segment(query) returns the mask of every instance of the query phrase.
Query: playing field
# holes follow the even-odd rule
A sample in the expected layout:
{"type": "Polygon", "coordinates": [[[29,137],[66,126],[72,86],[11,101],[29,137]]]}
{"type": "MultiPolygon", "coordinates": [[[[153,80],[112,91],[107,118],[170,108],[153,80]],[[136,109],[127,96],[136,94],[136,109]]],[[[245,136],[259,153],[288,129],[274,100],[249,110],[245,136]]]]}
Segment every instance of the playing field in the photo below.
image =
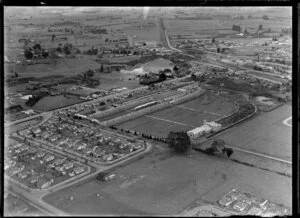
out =
{"type": "Polygon", "coordinates": [[[281,203],[288,207],[291,207],[292,201],[291,178],[274,173],[232,162],[225,158],[221,158],[210,156],[194,151],[190,151],[190,155],[175,155],[169,152],[167,148],[163,150],[154,147],[154,151],[142,159],[115,170],[116,179],[108,182],[100,182],[95,179],[53,193],[43,198],[44,201],[69,213],[80,215],[115,214],[122,215],[175,215],[179,213],[193,202],[197,200],[200,205],[214,204],[226,193],[234,189],[247,192],[258,197],[262,197],[267,199],[276,203],[281,203]],[[69,200],[72,195],[74,197],[73,202],[69,200]]]}
{"type": "Polygon", "coordinates": [[[133,130],[155,136],[160,137],[166,137],[170,131],[188,131],[194,128],[202,125],[204,120],[209,121],[213,121],[219,119],[224,116],[235,111],[235,107],[234,103],[230,101],[225,98],[209,93],[205,93],[205,94],[195,99],[179,105],[156,112],[151,114],[145,115],[136,119],[120,124],[118,128],[133,130]]]}
{"type": "Polygon", "coordinates": [[[225,141],[233,146],[238,147],[245,149],[279,158],[286,160],[291,161],[292,151],[292,131],[291,127],[284,124],[283,121],[291,116],[292,112],[292,109],[290,105],[284,105],[270,112],[260,114],[254,118],[237,126],[226,132],[217,136],[216,138],[224,139],[225,141]]]}

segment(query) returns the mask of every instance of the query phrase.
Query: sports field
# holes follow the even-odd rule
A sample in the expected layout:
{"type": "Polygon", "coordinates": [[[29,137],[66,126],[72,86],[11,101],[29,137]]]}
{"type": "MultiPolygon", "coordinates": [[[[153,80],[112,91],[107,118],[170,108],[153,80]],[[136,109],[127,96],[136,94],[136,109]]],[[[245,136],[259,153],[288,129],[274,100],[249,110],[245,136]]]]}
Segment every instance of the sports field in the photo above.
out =
{"type": "Polygon", "coordinates": [[[181,212],[193,202],[198,201],[199,205],[215,204],[223,195],[233,189],[244,191],[256,196],[265,198],[276,203],[281,203],[288,207],[292,206],[292,199],[291,178],[274,173],[232,162],[224,158],[220,158],[213,156],[209,156],[192,150],[189,155],[177,155],[170,153],[168,149],[162,150],[158,148],[154,148],[153,152],[141,159],[115,170],[116,179],[108,182],[101,182],[94,179],[50,194],[43,198],[44,201],[68,213],[80,215],[114,214],[123,215],[175,215],[181,212]],[[74,197],[73,202],[69,200],[72,195],[74,197]]]}
{"type": "Polygon", "coordinates": [[[228,143],[233,146],[260,153],[268,155],[286,160],[291,161],[292,151],[292,131],[291,127],[284,124],[283,121],[291,116],[292,112],[292,109],[290,105],[284,105],[278,108],[277,108],[272,111],[260,114],[252,119],[237,126],[224,133],[217,136],[216,138],[224,139],[228,143]]]}
{"type": "Polygon", "coordinates": [[[222,97],[210,93],[206,93],[201,96],[197,98],[182,104],[171,107],[151,114],[145,115],[136,119],[121,124],[117,127],[125,129],[133,130],[155,136],[160,137],[166,137],[170,131],[188,131],[194,128],[202,125],[204,120],[209,121],[213,121],[221,118],[222,117],[235,111],[235,107],[234,103],[222,97]]]}

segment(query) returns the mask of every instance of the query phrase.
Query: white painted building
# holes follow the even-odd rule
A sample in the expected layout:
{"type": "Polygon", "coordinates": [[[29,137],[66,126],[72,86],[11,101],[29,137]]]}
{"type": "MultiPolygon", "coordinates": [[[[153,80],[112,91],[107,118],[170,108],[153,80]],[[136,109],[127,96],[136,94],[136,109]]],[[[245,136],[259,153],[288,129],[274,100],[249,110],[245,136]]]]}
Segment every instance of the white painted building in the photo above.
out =
{"type": "Polygon", "coordinates": [[[194,139],[204,135],[205,134],[206,134],[212,131],[212,128],[208,125],[204,124],[206,125],[203,125],[194,129],[191,130],[187,132],[187,133],[190,138],[194,138],[194,139]]]}

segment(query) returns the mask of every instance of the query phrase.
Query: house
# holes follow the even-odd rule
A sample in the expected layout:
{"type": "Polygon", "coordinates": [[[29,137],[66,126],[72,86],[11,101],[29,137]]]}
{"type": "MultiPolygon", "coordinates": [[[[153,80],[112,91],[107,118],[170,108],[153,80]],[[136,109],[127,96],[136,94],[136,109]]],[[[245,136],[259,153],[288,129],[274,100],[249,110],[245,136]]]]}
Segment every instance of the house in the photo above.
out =
{"type": "Polygon", "coordinates": [[[12,160],[8,161],[5,162],[4,170],[6,170],[10,168],[11,167],[15,166],[16,162],[12,160]]]}
{"type": "Polygon", "coordinates": [[[52,142],[56,141],[58,139],[58,135],[53,135],[49,137],[48,140],[52,142]]]}
{"type": "Polygon", "coordinates": [[[29,149],[30,148],[26,145],[22,147],[18,150],[25,151],[29,149]]]}
{"type": "Polygon", "coordinates": [[[121,144],[121,140],[120,139],[116,139],[113,141],[115,145],[120,145],[121,144]]]}
{"type": "Polygon", "coordinates": [[[30,110],[22,111],[24,113],[28,115],[33,114],[34,114],[34,112],[31,108],[30,110]]]}
{"type": "Polygon", "coordinates": [[[60,172],[62,172],[64,170],[64,166],[59,166],[55,167],[55,171],[56,170],[60,172]]]}
{"type": "Polygon", "coordinates": [[[88,155],[93,152],[93,149],[89,147],[88,147],[84,149],[84,153],[88,155]]]}
{"type": "Polygon", "coordinates": [[[41,129],[37,127],[33,128],[31,130],[34,134],[38,134],[41,133],[41,129]]]}
{"type": "Polygon", "coordinates": [[[74,167],[74,172],[76,175],[81,173],[84,172],[85,168],[83,167],[76,167],[75,169],[74,167]]]}
{"type": "Polygon", "coordinates": [[[141,148],[142,147],[141,144],[134,144],[133,146],[133,150],[137,150],[141,148]]]}
{"type": "Polygon", "coordinates": [[[65,159],[57,159],[52,163],[56,166],[63,164],[65,159]]]}
{"type": "Polygon", "coordinates": [[[249,209],[247,215],[258,216],[262,213],[262,210],[256,207],[251,207],[253,208],[249,209]]]}
{"type": "Polygon", "coordinates": [[[23,146],[25,144],[21,143],[19,143],[11,146],[13,150],[14,149],[19,148],[23,146]]]}
{"type": "Polygon", "coordinates": [[[46,138],[50,137],[51,133],[44,131],[46,132],[42,132],[41,134],[41,138],[48,139],[46,138]]]}
{"type": "Polygon", "coordinates": [[[27,177],[28,176],[28,172],[27,171],[25,172],[20,172],[18,175],[19,178],[23,179],[27,177]]]}
{"type": "Polygon", "coordinates": [[[103,160],[105,161],[109,161],[113,160],[113,155],[111,154],[105,154],[107,155],[103,155],[103,160]]]}
{"type": "Polygon", "coordinates": [[[78,147],[74,148],[77,150],[81,150],[85,149],[87,145],[84,143],[82,143],[76,146],[78,147]]]}
{"type": "Polygon", "coordinates": [[[38,181],[37,186],[37,187],[41,189],[48,188],[54,181],[54,179],[46,180],[47,179],[42,179],[38,181]]]}
{"type": "Polygon", "coordinates": [[[93,152],[93,156],[97,157],[98,158],[102,156],[102,155],[106,152],[97,146],[95,146],[93,150],[95,150],[93,152]]]}
{"type": "Polygon", "coordinates": [[[32,147],[29,149],[28,148],[28,153],[33,154],[37,153],[38,150],[36,149],[38,148],[32,147]]]}
{"type": "Polygon", "coordinates": [[[221,206],[228,207],[234,200],[234,199],[227,197],[224,196],[220,201],[219,199],[219,203],[221,206]]]}
{"type": "Polygon", "coordinates": [[[36,156],[39,158],[41,158],[45,156],[46,154],[44,152],[40,151],[41,152],[38,152],[36,156]]]}
{"type": "Polygon", "coordinates": [[[55,159],[55,156],[53,155],[49,155],[51,154],[47,155],[44,157],[44,161],[48,162],[55,159]]]}
{"type": "Polygon", "coordinates": [[[249,205],[243,202],[240,201],[236,203],[233,207],[233,209],[234,209],[241,212],[249,205]]]}
{"type": "Polygon", "coordinates": [[[39,178],[39,176],[37,175],[35,175],[31,177],[30,180],[31,185],[32,184],[38,182],[39,178]]]}
{"type": "Polygon", "coordinates": [[[62,139],[58,140],[55,142],[56,147],[57,146],[61,145],[67,142],[67,139],[65,138],[62,139]]]}
{"type": "Polygon", "coordinates": [[[68,162],[63,165],[64,169],[68,169],[73,168],[74,164],[72,162],[68,162]]]}
{"type": "Polygon", "coordinates": [[[74,147],[76,145],[77,141],[77,140],[72,139],[70,140],[66,143],[68,147],[74,147]]]}

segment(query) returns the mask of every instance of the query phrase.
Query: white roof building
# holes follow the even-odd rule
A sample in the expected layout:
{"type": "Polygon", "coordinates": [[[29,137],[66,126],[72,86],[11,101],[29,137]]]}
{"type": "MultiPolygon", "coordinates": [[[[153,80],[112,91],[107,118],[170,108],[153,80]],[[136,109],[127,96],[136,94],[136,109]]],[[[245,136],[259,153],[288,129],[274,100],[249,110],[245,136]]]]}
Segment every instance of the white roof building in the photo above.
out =
{"type": "Polygon", "coordinates": [[[188,136],[192,138],[196,138],[205,134],[205,133],[209,133],[212,129],[210,126],[205,124],[206,125],[203,125],[194,129],[191,130],[187,132],[188,136]]]}

